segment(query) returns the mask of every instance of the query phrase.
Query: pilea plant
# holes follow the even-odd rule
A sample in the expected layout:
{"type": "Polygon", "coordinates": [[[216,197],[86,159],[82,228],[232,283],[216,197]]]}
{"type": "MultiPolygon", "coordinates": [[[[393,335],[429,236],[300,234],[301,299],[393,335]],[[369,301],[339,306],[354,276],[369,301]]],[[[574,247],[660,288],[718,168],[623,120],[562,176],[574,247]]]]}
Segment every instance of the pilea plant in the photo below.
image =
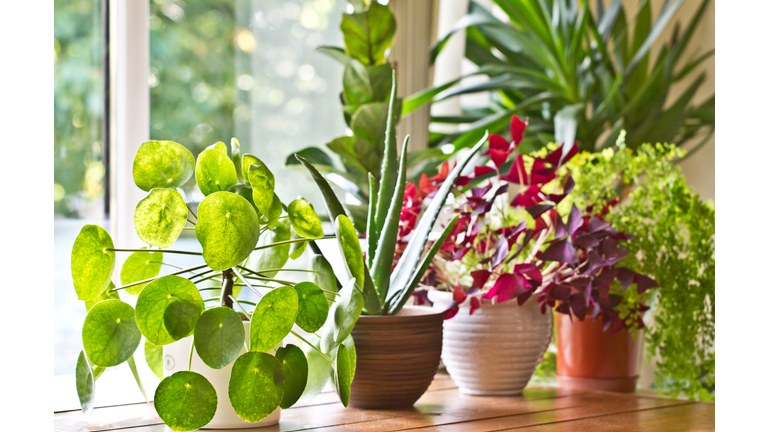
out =
{"type": "MultiPolygon", "coordinates": [[[[482,306],[484,300],[507,301],[514,299],[521,305],[535,295],[543,314],[548,307],[583,320],[591,307],[593,317],[602,316],[606,329],[616,330],[626,325],[643,326],[639,315],[648,308],[643,304],[636,304],[631,318],[620,316],[617,309],[623,297],[614,291],[626,291],[633,283],[638,296],[656,285],[653,279],[618,265],[629,252],[618,243],[629,238],[629,234],[618,232],[599,215],[581,211],[574,205],[563,208],[564,200],[574,188],[573,178],[560,175],[562,166],[578,152],[577,144],[569,148],[561,146],[552,151],[531,155],[524,155],[516,151],[527,125],[514,115],[510,127],[511,143],[499,135],[490,135],[489,165],[475,166],[472,174],[458,178],[456,184],[465,188],[457,192],[451,210],[458,215],[431,268],[425,284],[453,291],[454,302],[449,309],[448,318],[456,314],[459,304],[470,300],[470,314],[482,306]],[[517,184],[518,192],[509,200],[509,187],[517,184]],[[501,169],[511,156],[512,163],[507,173],[501,169]]],[[[401,242],[407,244],[413,222],[420,212],[423,200],[443,181],[448,168],[446,161],[439,175],[430,179],[423,175],[418,188],[411,183],[401,218],[401,242]]],[[[423,301],[426,291],[419,291],[416,297],[423,301]]]]}
{"type": "Polygon", "coordinates": [[[298,258],[312,240],[324,237],[321,222],[310,203],[299,197],[286,206],[275,193],[275,177],[259,157],[241,153],[238,141],[232,138],[230,159],[226,145],[220,142],[201,152],[196,161],[187,149],[173,141],[150,141],[141,145],[134,159],[133,174],[136,185],[149,194],[137,204],[134,219],[137,234],[150,248],[124,249],[115,247],[107,231],[96,225],[84,225],[72,249],[72,277],[78,298],[85,301],[88,311],[82,330],[83,349],[78,360],[76,374],[77,388],[84,414],[89,415],[94,403],[94,383],[105,368],[128,362],[143,393],[134,359],[135,351],[145,337],[145,358],[161,380],[154,395],[154,406],[161,419],[173,430],[186,431],[206,426],[215,415],[218,399],[227,397],[238,416],[251,423],[262,420],[279,407],[288,408],[300,399],[316,396],[332,374],[342,401],[346,406],[355,363],[354,343],[349,335],[362,309],[351,286],[336,292],[336,281],[323,258],[313,257],[314,282],[293,282],[274,278],[278,271],[307,271],[283,268],[289,258],[298,258]],[[192,347],[206,365],[217,370],[233,363],[227,395],[218,394],[207,378],[190,370],[162,378],[162,346],[192,336],[192,347]],[[176,189],[188,181],[193,173],[204,196],[195,214],[176,189]],[[166,249],[173,245],[183,230],[194,230],[203,252],[166,249]],[[202,264],[180,269],[165,258],[175,254],[200,255],[202,264]],[[117,252],[130,252],[120,272],[121,287],[112,283],[117,252]],[[256,303],[237,299],[242,287],[252,290],[260,300],[256,303]],[[120,300],[120,291],[137,296],[135,308],[120,300]],[[301,346],[280,345],[291,333],[301,346]],[[163,265],[175,268],[170,274],[158,276],[163,265]],[[204,285],[215,278],[221,282],[215,288],[204,285]],[[245,335],[244,319],[250,322],[249,339],[245,335]],[[312,337],[292,331],[294,324],[312,337]]]}
{"type": "Polygon", "coordinates": [[[424,250],[439,213],[460,173],[485,142],[486,136],[471,149],[444,180],[442,186],[438,189],[415,229],[411,240],[394,265],[400,217],[405,193],[408,137],[404,141],[398,167],[395,139],[396,93],[397,89],[396,74],[392,72],[392,87],[388,106],[384,156],[381,165],[381,181],[377,182],[373,175],[369,174],[369,195],[371,199],[367,217],[367,251],[363,254],[354,225],[348,217],[335,193],[323,176],[307,159],[297,154],[297,159],[307,168],[324,196],[329,214],[333,220],[338,241],[349,274],[356,284],[363,306],[363,312],[372,315],[393,315],[400,311],[413,292],[455,223],[454,219],[424,255],[424,250]]]}
{"type": "MultiPolygon", "coordinates": [[[[333,174],[327,178],[337,186],[353,195],[361,204],[345,203],[352,219],[361,233],[365,232],[367,221],[366,217],[369,199],[368,188],[368,173],[372,174],[377,182],[381,181],[380,168],[385,152],[384,138],[387,121],[388,103],[392,85],[392,66],[384,55],[393,43],[396,28],[394,15],[387,6],[374,1],[368,2],[359,0],[350,2],[354,7],[354,12],[343,14],[341,24],[345,47],[320,46],[318,50],[341,63],[344,67],[341,98],[344,118],[353,135],[335,138],[326,144],[327,149],[337,154],[344,168],[338,168],[324,150],[314,146],[305,148],[296,153],[311,163],[321,172],[333,174]]],[[[291,154],[286,160],[286,165],[299,165],[298,160],[291,154]]],[[[400,102],[398,99],[394,120],[396,124],[399,120],[400,102]]]]}

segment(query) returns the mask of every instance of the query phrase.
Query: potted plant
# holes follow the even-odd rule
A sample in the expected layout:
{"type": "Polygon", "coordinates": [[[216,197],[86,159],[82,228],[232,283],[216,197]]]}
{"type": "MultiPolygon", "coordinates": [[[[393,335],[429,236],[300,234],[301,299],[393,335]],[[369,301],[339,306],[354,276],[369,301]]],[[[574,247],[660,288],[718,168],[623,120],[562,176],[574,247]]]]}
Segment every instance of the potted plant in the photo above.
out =
{"type": "MultiPolygon", "coordinates": [[[[622,134],[615,147],[592,154],[579,154],[567,164],[576,182],[572,197],[577,204],[592,202],[617,229],[630,231],[638,236],[625,242],[629,252],[625,261],[629,268],[652,276],[660,285],[651,298],[648,325],[644,329],[645,355],[658,369],[654,386],[660,394],[671,397],[683,395],[691,399],[713,400],[715,385],[715,239],[715,217],[713,205],[702,201],[688,186],[675,162],[686,154],[675,145],[645,144],[635,150],[629,149],[622,134]]],[[[567,373],[561,366],[562,361],[558,356],[558,375],[567,373]]]]}
{"type": "MultiPolygon", "coordinates": [[[[574,185],[573,178],[563,175],[561,167],[577,153],[577,147],[561,146],[552,151],[527,156],[517,152],[527,125],[514,115],[510,127],[511,143],[497,135],[490,135],[490,165],[474,166],[474,172],[456,183],[467,187],[457,192],[451,208],[459,217],[433,262],[425,286],[437,288],[417,293],[426,297],[440,310],[448,310],[449,319],[444,322],[443,360],[449,373],[464,393],[480,395],[518,395],[527,384],[549,343],[552,333],[551,308],[565,321],[599,319],[613,326],[620,326],[619,307],[632,308],[622,301],[622,292],[641,293],[654,286],[653,280],[619,265],[628,252],[619,244],[631,236],[615,229],[598,215],[581,211],[566,200],[574,185]],[[508,172],[501,170],[510,157],[513,161],[508,172]],[[510,186],[519,188],[509,200],[510,186]],[[535,296],[537,302],[527,301],[535,296]]],[[[419,188],[413,187],[403,219],[402,237],[409,235],[410,222],[420,211],[421,201],[442,179],[422,177],[419,188]]]]}
{"type": "Polygon", "coordinates": [[[425,246],[440,211],[461,171],[484,143],[485,139],[476,144],[446,177],[415,227],[411,240],[395,264],[398,231],[405,190],[408,140],[406,136],[398,166],[395,139],[395,122],[396,80],[393,72],[391,93],[389,101],[384,156],[381,166],[381,181],[377,182],[373,175],[369,174],[369,196],[373,198],[368,210],[366,254],[361,248],[353,222],[349,219],[341,203],[324,177],[307,159],[297,155],[297,159],[307,168],[323,194],[329,215],[333,221],[339,247],[350,279],[355,281],[354,297],[361,304],[363,312],[353,330],[357,359],[357,367],[351,387],[350,405],[362,408],[395,408],[410,407],[426,391],[438,368],[442,343],[443,311],[425,307],[405,305],[455,223],[451,222],[425,254],[425,246]]]}
{"type": "Polygon", "coordinates": [[[296,283],[275,278],[277,271],[302,271],[283,268],[289,257],[296,258],[304,252],[307,243],[324,236],[320,220],[309,202],[299,198],[284,206],[274,191],[275,178],[265,164],[255,156],[240,153],[239,143],[233,138],[230,159],[225,145],[219,142],[202,152],[195,161],[189,150],[172,141],[148,141],[138,149],[132,171],[136,185],[149,194],[138,203],[134,216],[137,234],[151,248],[131,249],[116,248],[106,230],[94,225],[85,225],[74,242],[72,253],[72,277],[78,298],[85,301],[88,312],[82,327],[83,347],[76,369],[77,390],[85,416],[93,410],[95,381],[105,368],[128,362],[143,393],[133,356],[142,339],[146,338],[145,356],[152,370],[162,379],[154,395],[154,406],[161,419],[173,430],[184,431],[205,427],[253,427],[278,422],[280,409],[292,406],[299,398],[317,395],[331,374],[344,405],[355,368],[355,351],[350,332],[362,309],[354,300],[355,289],[348,287],[337,293],[309,281],[296,283]],[[177,189],[193,175],[204,196],[195,213],[188,207],[177,189]],[[200,255],[203,263],[158,277],[162,265],[177,267],[164,258],[175,254],[200,255]],[[169,249],[184,229],[194,230],[203,252],[169,249]],[[117,253],[130,252],[120,272],[121,286],[117,287],[111,282],[117,253]],[[237,299],[239,292],[245,286],[260,298],[257,303],[237,299]],[[307,333],[320,332],[320,344],[292,330],[294,324],[307,333]],[[120,300],[120,291],[137,296],[135,308],[120,300]],[[282,345],[289,333],[295,337],[299,345],[282,345]],[[214,279],[221,280],[216,287],[200,285],[214,279]]]}

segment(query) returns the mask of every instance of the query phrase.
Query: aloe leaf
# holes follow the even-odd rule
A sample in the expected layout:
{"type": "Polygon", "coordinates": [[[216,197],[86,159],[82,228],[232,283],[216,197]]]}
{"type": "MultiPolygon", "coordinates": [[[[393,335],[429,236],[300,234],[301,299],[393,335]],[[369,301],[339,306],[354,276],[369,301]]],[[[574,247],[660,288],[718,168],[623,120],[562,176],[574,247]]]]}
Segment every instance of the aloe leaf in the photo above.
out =
{"type": "Polygon", "coordinates": [[[417,270],[410,278],[405,290],[399,292],[391,298],[387,300],[387,305],[394,305],[394,308],[388,310],[388,314],[395,315],[400,311],[424,275],[429,266],[444,242],[450,234],[459,218],[456,215],[444,229],[439,239],[434,242],[427,254],[420,263],[417,270]]]}
{"type": "Polygon", "coordinates": [[[307,169],[310,173],[318,187],[323,195],[329,215],[331,220],[335,220],[340,215],[347,216],[342,205],[328,182],[316,168],[305,158],[297,154],[296,157],[307,169]]]}
{"type": "Polygon", "coordinates": [[[379,238],[385,221],[388,203],[390,203],[396,187],[397,177],[395,170],[397,162],[395,109],[395,105],[397,97],[397,84],[396,75],[393,69],[392,86],[388,108],[385,138],[385,145],[383,158],[381,164],[381,172],[378,196],[374,220],[375,224],[371,237],[379,238]]]}
{"type": "Polygon", "coordinates": [[[416,269],[429,235],[440,211],[455,181],[471,159],[485,143],[489,135],[487,131],[482,139],[469,151],[450,173],[424,212],[420,221],[414,230],[413,235],[400,258],[390,278],[390,289],[395,296],[400,292],[407,289],[409,279],[416,269]]]}
{"type": "Polygon", "coordinates": [[[368,175],[369,179],[369,195],[370,199],[368,207],[368,212],[366,229],[367,233],[367,264],[372,267],[372,261],[374,257],[378,241],[377,237],[371,235],[375,224],[375,212],[377,201],[376,181],[373,175],[369,171],[368,175]]]}
{"type": "Polygon", "coordinates": [[[407,152],[409,137],[406,136],[402,150],[396,188],[390,202],[387,215],[381,232],[379,237],[375,255],[371,269],[371,276],[379,294],[381,301],[386,299],[389,286],[389,276],[391,272],[395,251],[400,218],[403,202],[406,179],[407,163],[407,152]]]}

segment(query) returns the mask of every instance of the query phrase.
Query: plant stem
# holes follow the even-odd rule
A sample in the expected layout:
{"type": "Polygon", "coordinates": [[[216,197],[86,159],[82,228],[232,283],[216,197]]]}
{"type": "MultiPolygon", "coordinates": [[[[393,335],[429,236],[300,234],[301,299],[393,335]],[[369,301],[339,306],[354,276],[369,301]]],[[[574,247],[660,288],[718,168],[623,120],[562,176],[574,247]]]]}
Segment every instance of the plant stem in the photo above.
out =
{"type": "Polygon", "coordinates": [[[180,274],[197,270],[202,268],[207,267],[207,263],[202,265],[185,269],[165,275],[147,279],[129,284],[109,290],[112,292],[120,290],[137,285],[151,282],[161,277],[180,274]]]}
{"type": "Polygon", "coordinates": [[[159,251],[165,253],[171,253],[191,255],[195,255],[202,256],[202,252],[181,251],[177,250],[151,249],[136,249],[114,248],[105,248],[104,250],[108,251],[121,252],[157,252],[159,251]]]}
{"type": "Polygon", "coordinates": [[[257,306],[257,303],[252,302],[244,300],[235,300],[241,303],[253,306],[257,306]]]}
{"type": "Polygon", "coordinates": [[[231,301],[239,308],[240,308],[243,313],[249,318],[250,321],[252,314],[249,314],[245,309],[240,303],[240,302],[233,297],[234,296],[229,296],[231,301]]]}
{"type": "Polygon", "coordinates": [[[196,220],[199,220],[198,216],[197,216],[188,204],[186,204],[186,206],[189,212],[194,216],[196,220]]]}
{"type": "Polygon", "coordinates": [[[195,225],[197,224],[191,220],[188,218],[187,217],[187,222],[188,222],[194,226],[195,225]]]}
{"type": "Polygon", "coordinates": [[[295,337],[299,339],[307,344],[314,349],[323,357],[332,364],[334,363],[333,360],[324,353],[318,348],[305,339],[303,337],[292,330],[289,332],[295,337]]]}
{"type": "MultiPolygon", "coordinates": [[[[294,282],[276,279],[265,277],[262,273],[254,271],[242,266],[236,266],[242,270],[247,271],[257,276],[250,277],[254,279],[275,282],[280,283],[284,285],[290,286],[294,286],[295,284],[294,282]]],[[[245,282],[247,283],[246,278],[242,276],[241,277],[238,272],[239,277],[245,282]]]]}
{"type": "Polygon", "coordinates": [[[220,305],[225,306],[229,308],[233,308],[232,296],[233,292],[234,280],[234,275],[231,269],[227,269],[222,272],[222,288],[220,300],[220,305]]]}
{"type": "Polygon", "coordinates": [[[301,269],[297,269],[273,268],[271,269],[260,269],[260,273],[270,272],[273,271],[278,272],[282,271],[299,272],[317,273],[317,271],[311,270],[301,269]]]}
{"type": "Polygon", "coordinates": [[[190,350],[189,361],[188,370],[191,371],[191,367],[193,354],[194,350],[194,335],[193,338],[191,342],[191,346],[190,350]]]}
{"type": "Polygon", "coordinates": [[[248,286],[251,290],[261,298],[263,295],[250,284],[244,276],[234,268],[230,269],[248,286]]]}
{"type": "Polygon", "coordinates": [[[254,247],[254,251],[259,250],[267,249],[268,248],[275,247],[288,244],[306,242],[310,241],[310,239],[293,239],[289,240],[281,241],[261,246],[254,247]]]}

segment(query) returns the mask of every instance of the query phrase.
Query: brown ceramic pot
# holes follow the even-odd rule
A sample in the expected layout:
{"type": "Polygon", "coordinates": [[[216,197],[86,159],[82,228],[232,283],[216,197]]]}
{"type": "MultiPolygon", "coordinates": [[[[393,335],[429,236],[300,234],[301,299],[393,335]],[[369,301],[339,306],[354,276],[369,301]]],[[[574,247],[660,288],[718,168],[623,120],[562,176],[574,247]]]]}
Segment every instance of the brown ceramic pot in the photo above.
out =
{"type": "Polygon", "coordinates": [[[609,391],[630,393],[635,391],[638,375],[638,366],[642,336],[642,329],[634,338],[626,328],[613,333],[603,332],[603,323],[601,318],[594,320],[589,315],[582,321],[575,319],[571,320],[567,315],[556,313],[557,364],[557,380],[559,386],[579,389],[609,391]]]}
{"type": "Polygon", "coordinates": [[[396,316],[360,316],[352,331],[357,355],[356,371],[351,387],[350,406],[358,408],[375,409],[389,409],[410,407],[420,398],[430,385],[439,365],[442,345],[442,327],[444,312],[425,306],[405,306],[396,316]]]}

